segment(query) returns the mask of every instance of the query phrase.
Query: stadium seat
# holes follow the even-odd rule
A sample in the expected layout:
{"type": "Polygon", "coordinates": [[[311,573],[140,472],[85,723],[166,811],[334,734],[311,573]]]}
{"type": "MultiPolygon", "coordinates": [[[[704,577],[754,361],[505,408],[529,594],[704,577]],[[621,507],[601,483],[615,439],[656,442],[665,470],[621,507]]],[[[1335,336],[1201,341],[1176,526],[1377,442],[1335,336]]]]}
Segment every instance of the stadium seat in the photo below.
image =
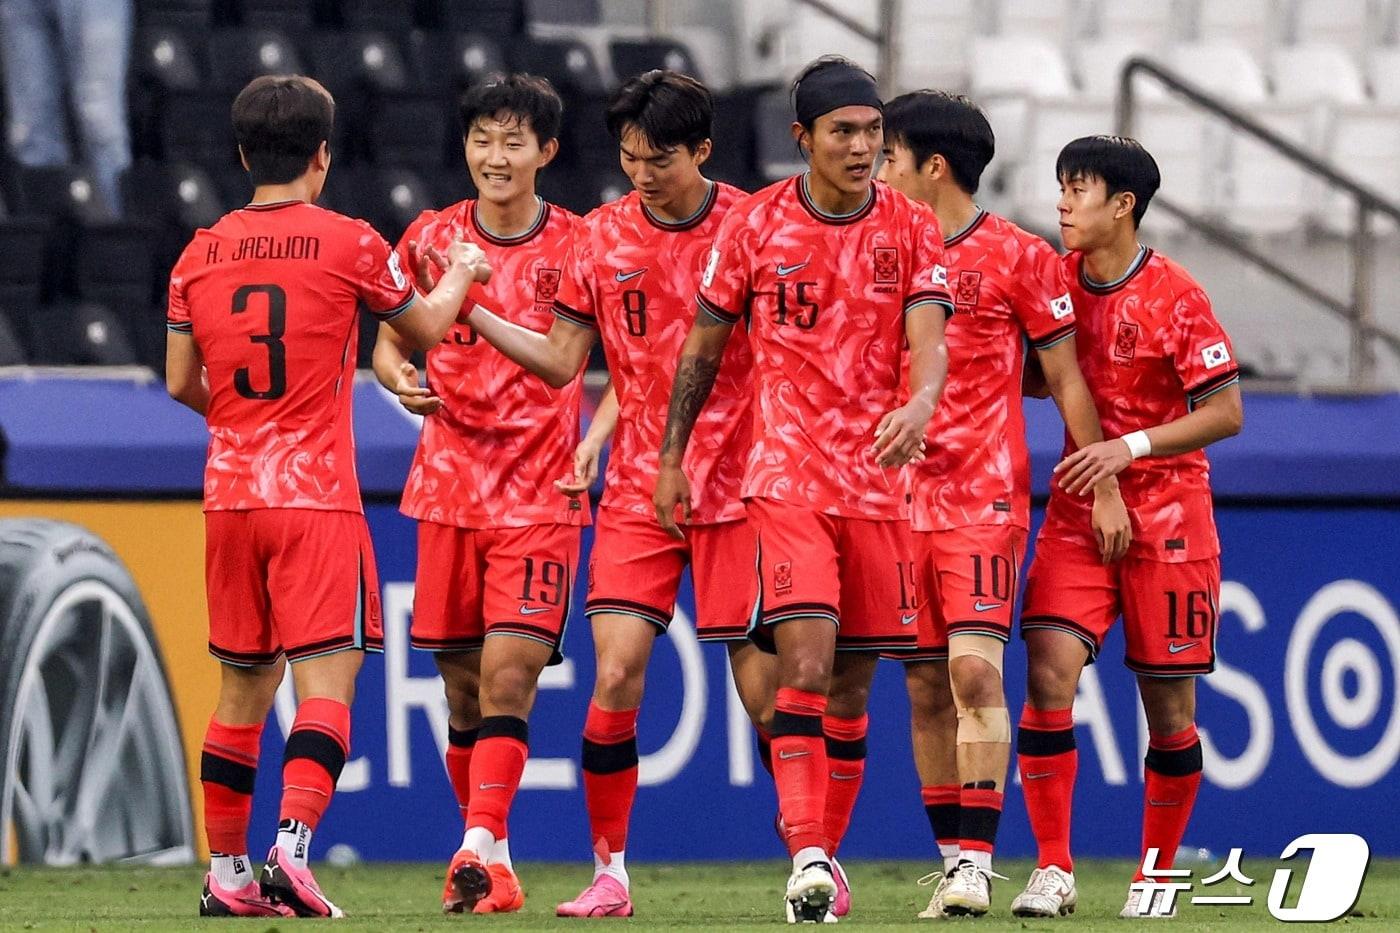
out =
{"type": "MultiPolygon", "coordinates": [[[[1224,180],[1224,194],[1228,218],[1231,224],[1256,234],[1280,234],[1297,232],[1312,207],[1316,192],[1306,171],[1270,147],[1243,133],[1234,132],[1227,138],[1229,170],[1224,180]]],[[[1249,113],[1267,128],[1307,150],[1313,144],[1314,110],[1306,104],[1272,104],[1253,107],[1249,113]]]]}
{"type": "Polygon", "coordinates": [[[50,224],[39,218],[0,218],[0,254],[6,258],[0,265],[0,307],[12,313],[19,337],[27,352],[32,349],[30,321],[32,313],[41,305],[46,269],[46,236],[50,224]]]}
{"type": "Polygon", "coordinates": [[[1257,58],[1263,59],[1274,45],[1282,38],[1283,29],[1275,0],[1230,0],[1226,2],[1210,2],[1196,4],[1196,34],[1202,43],[1226,42],[1241,47],[1257,58]]]}
{"type": "Polygon", "coordinates": [[[587,26],[598,25],[602,20],[602,11],[599,0],[528,0],[527,7],[528,19],[532,25],[547,23],[574,26],[587,26]]]}
{"type": "MultiPolygon", "coordinates": [[[[1211,122],[1198,111],[1172,101],[1148,102],[1139,107],[1135,117],[1134,134],[1152,154],[1162,175],[1161,196],[1184,209],[1199,214],[1218,212],[1220,208],[1219,180],[1224,168],[1218,132],[1212,132],[1211,122]]],[[[1151,219],[1158,229],[1167,232],[1180,226],[1161,211],[1151,219]]]]}
{"type": "Polygon", "coordinates": [[[297,49],[286,35],[276,30],[226,28],[217,30],[211,35],[209,49],[210,77],[215,88],[225,92],[236,92],[257,76],[269,74],[307,73],[297,49]]]}
{"type": "Polygon", "coordinates": [[[365,113],[364,142],[371,160],[379,166],[405,166],[426,172],[439,171],[452,152],[460,161],[460,147],[456,130],[455,107],[435,94],[406,92],[402,93],[381,93],[373,96],[365,113]]]}
{"type": "Polygon", "coordinates": [[[86,225],[108,222],[114,218],[116,205],[106,205],[100,196],[89,172],[77,166],[35,167],[15,166],[12,170],[18,196],[16,202],[17,213],[44,216],[55,220],[86,225]]]}
{"type": "Polygon", "coordinates": [[[419,31],[412,35],[409,42],[410,54],[420,68],[419,81],[422,87],[438,86],[455,96],[470,85],[481,82],[490,74],[507,71],[506,57],[499,43],[490,36],[478,33],[442,33],[419,31]]]}
{"type": "Polygon", "coordinates": [[[1275,96],[1281,101],[1310,104],[1328,102],[1349,105],[1362,105],[1366,100],[1366,89],[1355,58],[1340,45],[1309,43],[1278,48],[1272,54],[1271,71],[1275,96]]]}
{"type": "Polygon", "coordinates": [[[758,172],[765,184],[805,170],[807,166],[792,138],[791,131],[794,115],[786,89],[777,89],[760,95],[756,103],[754,117],[754,133],[758,172]]]}
{"type": "MultiPolygon", "coordinates": [[[[1082,97],[1103,104],[1117,99],[1123,68],[1131,57],[1142,57],[1165,64],[1159,50],[1152,45],[1129,39],[1093,39],[1076,43],[1073,50],[1074,69],[1079,79],[1082,97]]],[[[1162,100],[1167,94],[1161,83],[1150,77],[1140,77],[1134,81],[1134,95],[1137,100],[1162,100]]]]}
{"type": "Polygon", "coordinates": [[[440,207],[436,195],[419,174],[404,168],[380,168],[364,179],[367,184],[360,202],[371,222],[391,244],[397,242],[407,227],[422,211],[440,207]]]}
{"type": "Polygon", "coordinates": [[[601,96],[606,90],[604,79],[594,55],[586,45],[576,40],[531,40],[517,40],[508,49],[510,65],[514,70],[527,72],[545,77],[565,96],[601,96]]]}
{"type": "Polygon", "coordinates": [[[301,35],[310,29],[315,18],[316,0],[236,0],[239,11],[239,20],[245,28],[266,28],[280,30],[290,34],[301,35]]]}
{"type": "MultiPolygon", "coordinates": [[[[1031,230],[1056,231],[1058,222],[1057,208],[1059,188],[1054,169],[1060,150],[1073,139],[1113,132],[1113,111],[1109,104],[1078,99],[1070,101],[1034,101],[1030,107],[1024,156],[1013,168],[1011,212],[1017,221],[1031,230]]],[[[990,167],[995,175],[1006,169],[1000,151],[990,167]]],[[[1052,234],[1051,241],[1058,242],[1052,234]]]]}
{"type": "Polygon", "coordinates": [[[207,30],[213,22],[213,10],[216,0],[136,0],[136,21],[139,26],[162,26],[186,30],[207,30]]]}
{"type": "MultiPolygon", "coordinates": [[[[338,0],[333,4],[339,16],[339,24],[348,29],[358,31],[378,31],[392,34],[405,31],[416,22],[415,7],[432,6],[437,4],[415,3],[415,0],[338,0]]],[[[435,10],[427,17],[432,21],[426,23],[417,19],[418,25],[436,27],[439,11],[435,10]]]]}
{"type": "Polygon", "coordinates": [[[1134,0],[1128,3],[1117,0],[1099,0],[1086,12],[1087,18],[1097,23],[1097,35],[1100,39],[1121,42],[1134,42],[1146,47],[1161,47],[1174,39],[1184,37],[1186,30],[1175,0],[1134,0]]]}
{"type": "Polygon", "coordinates": [[[679,42],[667,39],[640,40],[626,39],[615,39],[609,43],[608,50],[613,71],[619,82],[653,69],[666,69],[690,75],[700,80],[704,78],[689,50],[679,42]]]}
{"type": "MultiPolygon", "coordinates": [[[[1326,135],[1326,154],[1332,164],[1382,196],[1393,196],[1400,187],[1400,109],[1388,107],[1364,107],[1360,108],[1338,108],[1329,131],[1326,135]]],[[[1334,190],[1315,202],[1319,207],[1319,215],[1314,218],[1325,231],[1341,236],[1350,235],[1354,228],[1355,218],[1354,200],[1343,193],[1334,190]]],[[[1395,228],[1388,220],[1377,217],[1373,229],[1388,231],[1395,228]]]]}
{"type": "MultiPolygon", "coordinates": [[[[822,55],[835,53],[846,56],[873,73],[878,69],[878,46],[819,12],[793,4],[775,37],[781,62],[779,79],[789,82],[806,64],[822,55]]],[[[844,14],[871,29],[877,29],[879,23],[878,4],[869,0],[847,0],[838,6],[844,14]]]]}
{"type": "Polygon", "coordinates": [[[526,28],[525,0],[442,0],[442,28],[451,32],[476,32],[500,37],[522,35],[526,28]]]}
{"type": "Polygon", "coordinates": [[[1070,35],[1077,10],[1075,0],[998,0],[995,5],[995,34],[1005,37],[1013,36],[1039,38],[1055,45],[1062,45],[1070,35]]]}
{"type": "Polygon", "coordinates": [[[27,361],[27,354],[22,341],[18,335],[19,331],[15,323],[17,315],[0,304],[0,366],[13,366],[24,365],[27,361]]]}
{"type": "Polygon", "coordinates": [[[36,318],[32,362],[61,365],[135,365],[137,359],[126,325],[114,311],[96,302],[84,301],[62,301],[40,309],[36,318]]]}
{"type": "Polygon", "coordinates": [[[202,51],[184,32],[167,26],[149,26],[138,29],[134,35],[129,80],[129,118],[133,133],[133,150],[139,156],[158,156],[160,149],[159,123],[168,95],[173,92],[197,90],[203,81],[204,68],[200,59],[202,51]]]}
{"type": "Polygon", "coordinates": [[[755,146],[754,131],[757,100],[763,89],[739,88],[714,96],[713,143],[712,155],[705,165],[706,175],[751,190],[756,189],[759,181],[754,172],[755,158],[755,146]]]}
{"type": "Polygon", "coordinates": [[[396,39],[390,34],[369,31],[359,32],[320,31],[309,40],[308,49],[315,73],[341,102],[341,91],[365,92],[406,90],[413,82],[413,78],[405,63],[402,51],[396,39]]]}
{"type": "Polygon", "coordinates": [[[1268,91],[1262,70],[1253,56],[1245,47],[1230,42],[1214,41],[1213,42],[1183,43],[1172,47],[1167,54],[1167,64],[1191,83],[1211,94],[1218,95],[1237,104],[1256,104],[1268,99],[1268,91]]]}
{"type": "Polygon", "coordinates": [[[211,167],[238,167],[237,148],[229,113],[230,99],[227,91],[175,91],[167,95],[157,119],[157,146],[160,157],[168,160],[190,162],[211,167]]]}
{"type": "Polygon", "coordinates": [[[1340,3],[1335,0],[1293,0],[1291,15],[1291,35],[1295,42],[1336,44],[1359,56],[1384,33],[1384,24],[1373,14],[1383,5],[1355,0],[1340,3]]]}
{"type": "Polygon", "coordinates": [[[1370,56],[1368,74],[1375,99],[1378,103],[1389,106],[1400,106],[1400,46],[1389,46],[1375,49],[1370,56]]]}
{"type": "Polygon", "coordinates": [[[616,170],[583,175],[569,175],[547,172],[540,176],[539,191],[542,197],[577,214],[583,215],[602,204],[624,196],[633,189],[630,182],[616,170]]]}
{"type": "Polygon", "coordinates": [[[71,287],[76,296],[99,303],[121,315],[136,309],[147,309],[152,303],[153,265],[151,251],[152,231],[141,226],[118,224],[85,228],[74,244],[71,273],[71,287]]]}
{"type": "Polygon", "coordinates": [[[986,113],[996,133],[998,153],[1010,163],[1018,162],[1024,153],[1026,127],[1031,101],[1039,99],[1066,100],[1075,96],[1065,59],[1057,46],[1042,38],[1031,36],[978,37],[974,40],[971,59],[971,93],[986,113]]]}

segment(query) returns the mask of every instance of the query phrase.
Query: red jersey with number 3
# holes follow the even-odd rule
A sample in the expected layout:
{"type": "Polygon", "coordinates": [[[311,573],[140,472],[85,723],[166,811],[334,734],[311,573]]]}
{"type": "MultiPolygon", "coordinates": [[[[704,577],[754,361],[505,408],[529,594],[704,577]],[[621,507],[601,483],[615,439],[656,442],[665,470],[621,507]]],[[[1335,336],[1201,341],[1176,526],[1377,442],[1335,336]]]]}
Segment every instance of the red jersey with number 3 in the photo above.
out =
{"type": "MultiPolygon", "coordinates": [[[[1063,258],[1077,316],[1076,333],[1079,362],[1099,412],[1105,437],[1113,438],[1184,417],[1195,404],[1239,381],[1232,343],[1216,319],[1206,293],[1182,267],[1156,251],[1145,248],[1122,278],[1108,285],[1091,282],[1082,269],[1082,253],[1074,252],[1063,258]]],[[[1219,556],[1219,545],[1213,518],[1208,463],[1204,450],[1170,457],[1149,457],[1131,463],[1118,479],[1132,521],[1133,539],[1129,555],[1149,560],[1183,562],[1219,556]]],[[[1072,497],[1053,485],[1042,535],[1096,547],[1090,521],[1092,496],[1072,497]]],[[[1075,449],[1067,436],[1065,453],[1075,449]]]]}
{"type": "MultiPolygon", "coordinates": [[[[695,216],[675,224],[660,220],[644,207],[635,191],[588,214],[580,224],[556,303],[556,314],[571,323],[598,328],[619,405],[619,421],[609,461],[602,506],[653,516],[652,496],[659,470],[659,455],[680,349],[695,318],[695,290],[721,220],[745,192],[726,184],[714,183],[695,216]]],[[[745,460],[751,443],[752,359],[746,334],[731,335],[707,406],[695,424],[683,465],[690,483],[693,524],[714,524],[744,517],[740,493],[745,460]]]]}
{"type": "Polygon", "coordinates": [[[360,303],[382,321],[407,311],[416,292],[388,244],[367,224],[298,200],[248,207],[231,212],[209,228],[198,231],[173,268],[170,284],[167,323],[169,330],[192,335],[207,371],[211,396],[206,418],[211,436],[205,478],[205,510],[280,508],[361,511],[351,420],[351,403],[360,303]]]}
{"type": "Polygon", "coordinates": [[[1022,401],[1022,377],[1026,340],[1036,349],[1046,348],[1074,336],[1074,312],[1060,257],[1048,243],[998,216],[981,211],[968,227],[945,241],[949,288],[957,311],[945,326],[950,370],[944,392],[929,426],[926,460],[911,467],[911,518],[915,531],[933,531],[982,525],[1029,527],[1030,470],[1022,401]]]}
{"type": "MultiPolygon", "coordinates": [[[[574,451],[578,443],[582,375],[558,391],[499,352],[466,325],[455,322],[441,343],[427,353],[427,384],[443,402],[438,412],[426,416],[402,500],[403,513],[426,522],[480,529],[551,523],[582,524],[587,522],[586,501],[570,500],[552,487],[555,481],[571,477],[574,451]]],[[[438,211],[426,211],[408,227],[396,249],[405,268],[412,267],[407,244],[412,241],[444,251],[457,239],[477,244],[484,250],[494,273],[484,288],[507,320],[539,332],[548,331],[569,238],[579,218],[566,210],[543,202],[537,220],[525,231],[512,238],[497,237],[478,222],[475,200],[466,200],[438,211]]]]}
{"type": "Polygon", "coordinates": [[[905,484],[897,470],[880,468],[870,450],[880,418],[901,404],[905,313],[930,303],[951,314],[941,232],[933,211],[876,181],[864,206],[845,216],[826,215],[809,199],[803,174],[769,186],[737,204],[721,226],[699,290],[700,310],[728,324],[747,317],[755,356],[757,423],[743,491],[744,497],[783,500],[824,513],[862,519],[891,520],[907,517],[905,484]]]}

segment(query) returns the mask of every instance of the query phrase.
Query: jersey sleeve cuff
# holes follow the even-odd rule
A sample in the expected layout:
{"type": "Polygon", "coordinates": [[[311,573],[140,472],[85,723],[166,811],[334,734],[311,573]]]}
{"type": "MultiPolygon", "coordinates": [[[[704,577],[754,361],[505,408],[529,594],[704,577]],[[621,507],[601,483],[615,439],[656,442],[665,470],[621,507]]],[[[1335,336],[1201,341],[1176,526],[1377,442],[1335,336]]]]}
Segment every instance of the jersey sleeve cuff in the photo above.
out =
{"type": "Polygon", "coordinates": [[[906,315],[915,309],[930,304],[939,306],[944,310],[945,320],[955,314],[955,306],[950,296],[944,292],[934,290],[918,291],[910,296],[905,302],[904,311],[906,315]]]}
{"type": "Polygon", "coordinates": [[[192,321],[179,321],[167,320],[167,329],[169,332],[185,334],[192,334],[192,321]]]}
{"type": "Polygon", "coordinates": [[[560,301],[555,300],[552,309],[555,316],[567,322],[577,326],[592,329],[597,329],[597,321],[595,316],[572,308],[560,301]]]}
{"type": "Polygon", "coordinates": [[[743,315],[733,313],[706,300],[703,295],[697,295],[697,306],[699,310],[723,324],[732,325],[739,322],[743,315]]]}
{"type": "Polygon", "coordinates": [[[1043,350],[1048,349],[1074,336],[1075,332],[1075,326],[1072,322],[1043,336],[1036,339],[1032,342],[1032,347],[1037,350],[1043,350]]]}
{"type": "Polygon", "coordinates": [[[373,311],[372,315],[377,321],[386,322],[398,317],[407,311],[413,305],[417,298],[417,294],[416,290],[410,289],[409,293],[405,301],[396,307],[385,311],[373,311]]]}
{"type": "Polygon", "coordinates": [[[1231,369],[1209,379],[1195,387],[1187,390],[1187,396],[1193,406],[1224,389],[1239,382],[1240,376],[1238,368],[1231,369]]]}

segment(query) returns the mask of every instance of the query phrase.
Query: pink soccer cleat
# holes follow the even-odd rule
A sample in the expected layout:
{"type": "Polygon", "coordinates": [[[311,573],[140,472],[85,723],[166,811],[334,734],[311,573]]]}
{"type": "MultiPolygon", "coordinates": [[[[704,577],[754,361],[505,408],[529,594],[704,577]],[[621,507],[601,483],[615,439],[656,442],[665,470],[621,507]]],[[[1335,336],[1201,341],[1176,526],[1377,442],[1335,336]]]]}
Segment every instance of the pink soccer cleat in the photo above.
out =
{"type": "Polygon", "coordinates": [[[236,890],[225,889],[219,886],[210,872],[205,878],[198,915],[205,917],[292,917],[296,915],[291,908],[278,904],[263,896],[256,881],[236,890]]]}
{"type": "Polygon", "coordinates": [[[322,893],[309,868],[301,868],[284,858],[280,848],[273,846],[260,875],[259,884],[262,895],[276,903],[290,908],[298,917],[316,917],[339,918],[344,916],[343,911],[327,899],[322,893]]]}
{"type": "Polygon", "coordinates": [[[599,875],[575,900],[563,903],[557,907],[556,916],[563,917],[594,918],[617,917],[629,917],[633,915],[633,907],[628,890],[611,875],[599,875]]]}
{"type": "Polygon", "coordinates": [[[851,895],[849,881],[843,868],[833,856],[831,860],[832,871],[836,885],[836,894],[832,903],[831,912],[835,917],[840,918],[847,916],[851,908],[851,895]]]}

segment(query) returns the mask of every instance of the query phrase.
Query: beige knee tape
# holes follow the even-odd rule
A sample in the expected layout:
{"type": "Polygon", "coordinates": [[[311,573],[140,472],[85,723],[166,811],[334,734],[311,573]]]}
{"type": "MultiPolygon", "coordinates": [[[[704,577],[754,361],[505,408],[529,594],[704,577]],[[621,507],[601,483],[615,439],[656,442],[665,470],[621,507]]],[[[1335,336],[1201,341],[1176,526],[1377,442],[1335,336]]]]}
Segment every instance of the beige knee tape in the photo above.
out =
{"type": "Polygon", "coordinates": [[[1005,643],[996,637],[974,633],[962,634],[958,633],[949,638],[949,664],[960,657],[968,656],[981,658],[995,669],[1000,678],[1003,674],[1005,643]]]}
{"type": "Polygon", "coordinates": [[[1010,743],[1011,733],[1009,713],[1007,707],[988,707],[976,708],[958,707],[957,745],[984,743],[1010,743]]]}

